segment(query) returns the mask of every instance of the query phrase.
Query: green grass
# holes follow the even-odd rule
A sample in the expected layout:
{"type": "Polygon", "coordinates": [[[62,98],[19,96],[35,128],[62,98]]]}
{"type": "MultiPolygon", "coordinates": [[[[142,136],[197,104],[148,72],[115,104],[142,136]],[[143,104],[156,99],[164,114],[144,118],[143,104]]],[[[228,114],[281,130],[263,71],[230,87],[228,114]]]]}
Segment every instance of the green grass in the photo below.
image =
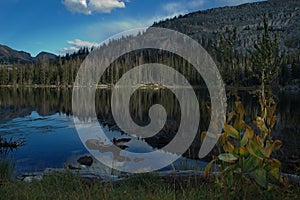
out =
{"type": "Polygon", "coordinates": [[[225,196],[222,191],[215,185],[213,181],[205,181],[198,179],[192,175],[188,178],[183,180],[177,179],[170,177],[166,179],[153,174],[139,175],[126,180],[112,183],[101,183],[98,181],[88,182],[81,179],[77,176],[71,173],[65,172],[67,173],[57,173],[44,177],[42,181],[29,183],[25,183],[20,181],[15,181],[7,179],[0,182],[0,199],[28,199],[32,200],[39,199],[107,199],[124,199],[128,200],[133,199],[153,199],[157,200],[172,199],[186,199],[190,200],[197,199],[238,199],[242,195],[244,199],[300,199],[300,190],[299,186],[291,186],[287,188],[278,188],[272,191],[260,190],[250,185],[244,186],[248,189],[242,194],[230,193],[225,196]]]}
{"type": "Polygon", "coordinates": [[[0,158],[0,181],[3,180],[5,180],[13,178],[14,172],[14,164],[9,160],[0,158]]]}

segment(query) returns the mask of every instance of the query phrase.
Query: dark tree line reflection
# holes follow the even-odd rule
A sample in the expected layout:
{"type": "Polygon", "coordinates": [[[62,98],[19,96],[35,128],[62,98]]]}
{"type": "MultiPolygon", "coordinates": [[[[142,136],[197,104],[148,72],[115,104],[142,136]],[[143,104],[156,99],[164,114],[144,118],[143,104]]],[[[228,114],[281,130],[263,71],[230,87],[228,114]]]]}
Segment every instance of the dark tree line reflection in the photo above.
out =
{"type": "MultiPolygon", "coordinates": [[[[29,115],[32,111],[36,111],[41,115],[45,116],[57,113],[72,115],[72,89],[64,88],[0,88],[0,120],[2,121],[24,116],[29,115]]],[[[166,110],[168,114],[167,122],[162,130],[156,135],[150,138],[144,139],[148,144],[155,148],[161,148],[170,142],[178,130],[181,118],[181,112],[179,104],[173,93],[167,89],[152,90],[146,89],[140,89],[135,92],[131,98],[130,107],[131,117],[138,125],[143,126],[149,124],[150,120],[148,114],[149,108],[155,104],[161,104],[166,110]]],[[[283,148],[275,154],[283,162],[283,167],[286,171],[294,169],[300,162],[299,158],[300,142],[300,102],[298,101],[300,95],[292,94],[278,94],[279,104],[277,110],[278,121],[272,137],[283,140],[283,148]]],[[[208,91],[204,89],[194,89],[199,102],[200,112],[200,120],[198,133],[192,145],[183,156],[196,159],[200,148],[200,133],[208,128],[210,119],[208,107],[210,101],[208,91]]],[[[101,124],[109,127],[110,129],[120,131],[114,121],[111,110],[111,89],[99,89],[96,93],[96,108],[98,119],[101,124]]],[[[258,102],[256,98],[247,92],[238,92],[246,109],[246,121],[250,123],[258,115],[260,110],[258,102]]],[[[229,98],[227,111],[233,110],[234,102],[234,98],[229,98]]]]}

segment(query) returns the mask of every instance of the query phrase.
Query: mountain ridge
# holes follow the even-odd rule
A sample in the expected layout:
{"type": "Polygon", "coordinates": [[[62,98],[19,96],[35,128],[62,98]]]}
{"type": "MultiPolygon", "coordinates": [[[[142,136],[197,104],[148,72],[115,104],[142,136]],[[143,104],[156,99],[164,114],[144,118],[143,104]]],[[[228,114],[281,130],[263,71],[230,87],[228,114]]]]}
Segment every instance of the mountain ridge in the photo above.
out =
{"type": "Polygon", "coordinates": [[[300,48],[300,0],[288,0],[286,1],[274,0],[260,2],[248,3],[236,6],[229,6],[218,8],[214,8],[206,10],[193,12],[185,15],[176,17],[162,21],[154,23],[153,26],[171,29],[181,32],[193,38],[205,47],[209,46],[211,42],[215,43],[217,42],[219,33],[223,34],[226,32],[226,28],[233,29],[235,26],[237,29],[237,35],[239,46],[242,48],[247,48],[253,46],[254,42],[257,41],[257,36],[262,34],[263,26],[263,22],[262,18],[265,13],[268,20],[269,32],[276,34],[279,40],[280,48],[283,50],[298,51],[300,48]]]}
{"type": "Polygon", "coordinates": [[[0,64],[5,65],[9,65],[14,63],[18,63],[18,62],[22,64],[30,63],[34,63],[38,61],[39,59],[41,62],[45,62],[46,60],[51,61],[56,60],[57,56],[55,54],[47,52],[41,51],[37,56],[33,57],[32,57],[30,53],[23,51],[21,51],[15,50],[8,46],[0,44],[0,64]]]}
{"type": "MultiPolygon", "coordinates": [[[[253,45],[257,40],[257,36],[262,34],[263,26],[262,17],[265,13],[268,19],[269,32],[276,34],[279,41],[280,50],[285,50],[291,52],[299,52],[300,46],[300,0],[287,0],[283,1],[279,0],[270,0],[268,1],[264,1],[244,4],[236,6],[228,6],[189,13],[183,16],[177,16],[172,19],[168,19],[158,22],[154,22],[153,27],[159,27],[166,28],[178,31],[191,37],[200,43],[204,48],[208,48],[214,44],[218,44],[218,34],[224,34],[227,28],[232,29],[236,26],[237,30],[238,45],[241,50],[244,50],[253,47],[253,45]]],[[[35,57],[32,57],[29,53],[22,51],[17,51],[5,45],[0,45],[0,64],[19,62],[22,63],[34,63],[39,60],[43,62],[48,60],[51,61],[57,58],[55,54],[44,52],[42,52],[35,57]]]]}

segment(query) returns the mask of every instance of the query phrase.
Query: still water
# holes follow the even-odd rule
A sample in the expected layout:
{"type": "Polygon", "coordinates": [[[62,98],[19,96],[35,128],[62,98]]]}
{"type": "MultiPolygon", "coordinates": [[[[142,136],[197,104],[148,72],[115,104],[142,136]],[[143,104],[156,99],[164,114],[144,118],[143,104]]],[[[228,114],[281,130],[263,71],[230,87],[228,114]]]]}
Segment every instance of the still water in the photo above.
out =
{"type": "MultiPolygon", "coordinates": [[[[7,156],[15,162],[15,173],[43,171],[47,168],[60,168],[70,165],[74,166],[78,165],[77,160],[80,157],[89,154],[82,143],[76,131],[72,116],[72,89],[54,88],[0,88],[0,136],[9,139],[22,139],[26,144],[6,154],[1,149],[3,156],[7,156]]],[[[150,107],[155,104],[159,104],[163,105],[167,112],[168,116],[167,121],[163,129],[155,136],[145,139],[139,139],[128,135],[120,130],[114,121],[111,111],[111,89],[99,89],[96,94],[96,109],[99,123],[107,137],[111,140],[114,138],[132,138],[126,145],[126,151],[139,153],[150,152],[162,148],[172,140],[178,130],[181,118],[180,107],[176,97],[167,89],[151,90],[149,89],[139,90],[131,97],[130,106],[131,116],[136,123],[140,125],[145,125],[149,124],[149,120],[148,112],[150,107]]],[[[283,140],[283,148],[275,154],[283,162],[283,170],[288,172],[294,170],[300,163],[299,157],[300,143],[300,94],[278,94],[279,104],[277,110],[278,120],[273,135],[274,138],[283,140]]],[[[209,101],[209,96],[207,91],[203,89],[194,89],[199,102],[200,112],[200,120],[198,133],[189,149],[185,152],[181,158],[171,165],[161,170],[180,169],[197,169],[202,168],[209,159],[209,157],[199,160],[197,157],[200,146],[200,133],[207,129],[210,119],[206,105],[209,101]]],[[[256,117],[259,113],[259,107],[256,97],[254,97],[247,92],[238,92],[246,109],[246,120],[250,121],[256,117]]],[[[104,171],[108,170],[100,163],[95,162],[92,167],[104,171]]],[[[228,110],[232,110],[233,100],[228,100],[228,110]]]]}

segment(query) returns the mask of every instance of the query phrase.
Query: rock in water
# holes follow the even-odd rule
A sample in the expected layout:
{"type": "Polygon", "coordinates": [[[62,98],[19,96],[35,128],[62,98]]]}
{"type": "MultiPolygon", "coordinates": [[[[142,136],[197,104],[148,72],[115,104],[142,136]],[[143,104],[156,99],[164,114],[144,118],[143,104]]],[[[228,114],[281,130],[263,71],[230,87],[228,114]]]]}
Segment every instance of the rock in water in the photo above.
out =
{"type": "Polygon", "coordinates": [[[90,156],[85,156],[81,157],[76,161],[82,165],[91,166],[93,162],[93,158],[90,156]]]}

